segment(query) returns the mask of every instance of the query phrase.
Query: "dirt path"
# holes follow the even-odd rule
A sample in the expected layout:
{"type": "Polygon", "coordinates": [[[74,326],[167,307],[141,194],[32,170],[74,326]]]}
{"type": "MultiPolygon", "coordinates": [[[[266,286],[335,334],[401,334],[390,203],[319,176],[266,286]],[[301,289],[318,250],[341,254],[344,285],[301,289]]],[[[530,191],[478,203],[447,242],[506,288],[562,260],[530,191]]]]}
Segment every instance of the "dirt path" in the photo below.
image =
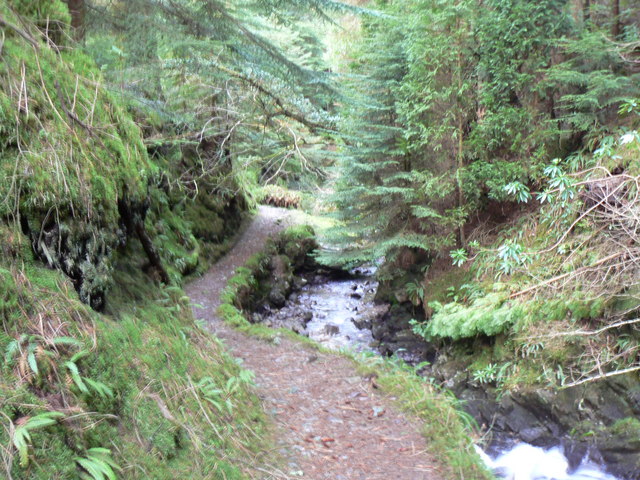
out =
{"type": "Polygon", "coordinates": [[[202,306],[194,308],[195,315],[208,321],[213,332],[224,340],[235,356],[243,359],[245,367],[255,371],[259,397],[263,400],[265,411],[275,420],[281,451],[290,461],[285,472],[294,478],[345,480],[435,480],[441,478],[425,453],[425,441],[411,422],[391,406],[391,402],[376,391],[369,380],[358,376],[351,361],[341,357],[319,353],[307,346],[284,338],[277,344],[260,340],[243,334],[223,324],[216,314],[220,301],[220,293],[237,267],[243,265],[250,256],[262,248],[266,239],[288,225],[295,223],[300,213],[271,207],[260,207],[259,213],[231,251],[205,275],[187,287],[187,292],[194,303],[202,306]]]}

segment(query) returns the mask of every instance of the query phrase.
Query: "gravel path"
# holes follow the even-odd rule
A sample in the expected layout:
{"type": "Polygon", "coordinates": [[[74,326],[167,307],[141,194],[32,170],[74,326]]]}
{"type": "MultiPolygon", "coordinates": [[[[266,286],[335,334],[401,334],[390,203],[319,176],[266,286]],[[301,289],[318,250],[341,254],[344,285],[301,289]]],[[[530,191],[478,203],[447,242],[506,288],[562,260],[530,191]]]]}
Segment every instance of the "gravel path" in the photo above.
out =
{"type": "Polygon", "coordinates": [[[267,238],[289,225],[300,222],[300,212],[269,207],[260,207],[258,214],[232,250],[205,275],[188,286],[187,293],[198,307],[194,307],[195,316],[208,321],[213,332],[224,341],[234,356],[241,358],[245,367],[254,371],[259,394],[267,413],[275,420],[280,451],[289,462],[284,471],[292,478],[345,480],[436,480],[441,478],[425,451],[425,439],[417,432],[415,423],[394,408],[389,400],[378,392],[371,381],[358,375],[352,362],[340,356],[320,353],[301,343],[282,338],[280,342],[269,342],[245,335],[223,324],[217,315],[221,292],[237,267],[243,265],[252,254],[261,250],[267,238]]]}

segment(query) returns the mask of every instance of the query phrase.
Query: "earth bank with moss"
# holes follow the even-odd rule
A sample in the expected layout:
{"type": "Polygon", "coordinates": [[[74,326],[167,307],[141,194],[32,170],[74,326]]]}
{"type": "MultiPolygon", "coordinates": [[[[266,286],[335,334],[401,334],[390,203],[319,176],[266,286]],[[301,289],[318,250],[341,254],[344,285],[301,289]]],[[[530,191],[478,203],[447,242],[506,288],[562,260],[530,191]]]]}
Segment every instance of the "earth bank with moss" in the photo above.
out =
{"type": "MultiPolygon", "coordinates": [[[[267,426],[258,398],[251,391],[252,378],[193,317],[189,301],[181,287],[186,275],[202,270],[228,248],[231,234],[236,232],[249,205],[223,169],[202,180],[198,196],[178,185],[176,178],[197,163],[205,144],[148,145],[134,119],[140,116],[117,92],[107,91],[92,60],[67,44],[69,17],[65,3],[57,1],[0,2],[0,17],[4,26],[0,70],[0,246],[0,351],[4,359],[0,379],[0,476],[13,479],[130,478],[173,478],[180,477],[242,479],[252,475],[261,452],[269,450],[267,426]]],[[[156,124],[155,128],[171,129],[170,125],[156,124]]]]}

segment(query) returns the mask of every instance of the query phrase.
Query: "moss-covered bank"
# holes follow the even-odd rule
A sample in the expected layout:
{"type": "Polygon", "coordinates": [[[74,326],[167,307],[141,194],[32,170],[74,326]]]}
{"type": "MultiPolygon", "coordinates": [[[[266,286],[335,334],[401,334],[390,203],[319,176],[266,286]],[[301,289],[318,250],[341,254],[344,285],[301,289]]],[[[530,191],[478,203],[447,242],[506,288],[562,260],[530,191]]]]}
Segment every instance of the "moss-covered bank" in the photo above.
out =
{"type": "Polygon", "coordinates": [[[295,274],[305,269],[313,269],[315,261],[310,254],[318,248],[313,229],[309,226],[303,225],[288,228],[273,238],[270,238],[262,251],[252,256],[243,267],[238,268],[221,295],[221,305],[218,311],[224,320],[237,327],[249,325],[249,314],[265,304],[269,304],[277,308],[282,307],[293,287],[295,274]]]}
{"type": "Polygon", "coordinates": [[[267,437],[259,400],[250,392],[251,376],[226,354],[220,344],[194,320],[188,300],[180,286],[185,276],[202,268],[223,251],[229,235],[236,231],[248,204],[214,177],[226,172],[213,172],[201,182],[199,194],[176,187],[175,177],[199,158],[197,149],[178,146],[148,148],[125,100],[102,86],[101,76],[91,59],[69,44],[67,7],[59,0],[0,2],[0,18],[3,24],[0,70],[0,349],[4,361],[0,373],[0,477],[14,479],[128,478],[132,479],[215,478],[246,478],[267,437]]]}

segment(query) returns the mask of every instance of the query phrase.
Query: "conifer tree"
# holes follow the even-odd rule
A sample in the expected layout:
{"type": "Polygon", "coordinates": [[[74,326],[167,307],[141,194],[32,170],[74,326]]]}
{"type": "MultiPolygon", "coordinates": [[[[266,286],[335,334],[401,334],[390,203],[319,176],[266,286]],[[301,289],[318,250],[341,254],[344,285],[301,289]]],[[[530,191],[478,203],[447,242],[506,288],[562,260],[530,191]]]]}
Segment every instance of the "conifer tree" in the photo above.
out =
{"type": "Polygon", "coordinates": [[[201,152],[203,143],[207,146],[209,160],[196,168],[204,172],[215,171],[234,161],[236,175],[243,175],[247,168],[263,173],[267,179],[284,173],[290,163],[299,169],[313,170],[312,157],[303,153],[305,134],[321,132],[332,127],[334,119],[331,111],[336,92],[330,75],[321,61],[319,42],[309,24],[313,18],[328,19],[328,11],[347,8],[337,2],[313,0],[298,1],[296,5],[268,0],[230,3],[208,0],[201,2],[133,0],[108,3],[94,2],[90,4],[90,30],[86,44],[114,86],[149,117],[161,122],[165,131],[153,134],[153,142],[161,145],[191,143],[201,152]]]}

